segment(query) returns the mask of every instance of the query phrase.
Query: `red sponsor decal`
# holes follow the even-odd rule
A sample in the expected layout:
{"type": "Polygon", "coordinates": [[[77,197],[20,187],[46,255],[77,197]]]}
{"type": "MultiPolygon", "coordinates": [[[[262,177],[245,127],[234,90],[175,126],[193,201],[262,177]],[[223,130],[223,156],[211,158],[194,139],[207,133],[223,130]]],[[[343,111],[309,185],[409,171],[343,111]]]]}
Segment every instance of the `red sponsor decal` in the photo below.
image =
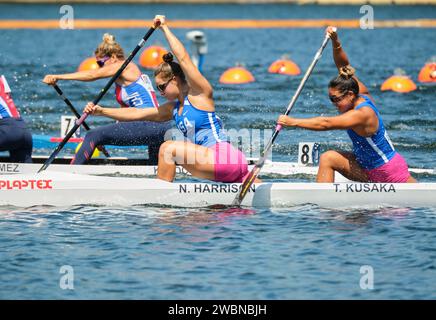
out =
{"type": "Polygon", "coordinates": [[[52,189],[52,180],[0,180],[0,190],[33,190],[38,189],[42,190],[47,189],[52,189]]]}

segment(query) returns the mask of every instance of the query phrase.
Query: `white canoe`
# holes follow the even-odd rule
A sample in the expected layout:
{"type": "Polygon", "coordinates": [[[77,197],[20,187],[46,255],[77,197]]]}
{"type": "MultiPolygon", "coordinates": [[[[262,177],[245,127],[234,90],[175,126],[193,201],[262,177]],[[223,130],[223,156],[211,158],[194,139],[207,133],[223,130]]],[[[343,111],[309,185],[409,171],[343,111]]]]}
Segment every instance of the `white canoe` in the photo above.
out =
{"type": "MultiPolygon", "coordinates": [[[[153,206],[202,207],[219,205],[230,206],[238,191],[240,184],[202,183],[170,183],[159,180],[142,178],[108,177],[63,173],[45,172],[40,174],[22,175],[0,175],[0,206],[9,205],[20,207],[26,207],[39,205],[67,206],[88,204],[93,205],[116,206],[145,205],[153,206]]],[[[281,183],[263,183],[254,185],[252,190],[248,194],[241,205],[248,207],[289,207],[305,204],[313,204],[328,208],[338,208],[363,207],[367,208],[392,207],[436,207],[436,183],[403,184],[341,183],[326,184],[308,183],[281,183]]]]}
{"type": "MultiPolygon", "coordinates": [[[[107,159],[92,159],[89,165],[69,165],[71,157],[55,159],[55,162],[48,167],[46,171],[53,172],[61,172],[81,174],[99,175],[136,176],[155,176],[157,172],[157,165],[150,165],[151,162],[145,159],[129,159],[120,157],[107,159]]],[[[279,175],[283,176],[302,175],[316,175],[318,170],[317,166],[304,166],[294,162],[270,162],[265,163],[260,175],[279,175]]],[[[0,157],[0,175],[9,174],[29,174],[36,173],[48,157],[42,156],[35,156],[33,159],[34,163],[29,164],[17,163],[10,163],[4,158],[0,157]]],[[[430,174],[434,174],[434,169],[425,169],[411,168],[409,172],[421,174],[423,173],[430,174]]],[[[188,174],[182,167],[177,167],[177,175],[188,174]]],[[[348,181],[342,176],[337,174],[336,181],[348,181]]],[[[250,171],[257,159],[249,159],[250,167],[250,171]]]]}

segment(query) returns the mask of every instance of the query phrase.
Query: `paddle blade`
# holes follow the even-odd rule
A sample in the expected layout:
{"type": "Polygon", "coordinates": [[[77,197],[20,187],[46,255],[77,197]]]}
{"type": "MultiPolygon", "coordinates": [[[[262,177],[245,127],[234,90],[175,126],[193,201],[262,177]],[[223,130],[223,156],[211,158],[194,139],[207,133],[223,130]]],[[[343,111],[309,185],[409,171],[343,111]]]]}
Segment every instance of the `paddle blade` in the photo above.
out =
{"type": "Polygon", "coordinates": [[[46,161],[43,165],[37,172],[38,173],[39,173],[47,169],[47,168],[53,161],[56,157],[59,152],[57,149],[56,149],[46,161]]]}
{"type": "Polygon", "coordinates": [[[261,170],[261,166],[256,165],[251,171],[242,184],[241,187],[240,191],[238,195],[234,200],[232,204],[232,206],[240,206],[247,193],[248,193],[251,188],[252,185],[256,179],[261,170]]]}
{"type": "Polygon", "coordinates": [[[54,160],[58,154],[81,125],[88,114],[84,113],[84,116],[82,116],[83,120],[82,121],[78,120],[76,122],[72,129],[70,130],[64,138],[59,144],[54,151],[46,161],[42,167],[38,170],[38,174],[39,173],[45,170],[54,160]]]}

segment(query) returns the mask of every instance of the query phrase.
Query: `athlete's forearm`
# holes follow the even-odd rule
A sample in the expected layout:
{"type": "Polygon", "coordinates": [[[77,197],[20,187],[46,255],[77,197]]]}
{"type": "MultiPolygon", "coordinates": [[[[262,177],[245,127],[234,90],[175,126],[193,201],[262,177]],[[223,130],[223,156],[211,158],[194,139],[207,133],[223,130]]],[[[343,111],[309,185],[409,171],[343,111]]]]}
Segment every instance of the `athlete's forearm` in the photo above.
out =
{"type": "Polygon", "coordinates": [[[183,61],[186,55],[188,55],[188,54],[184,46],[172,32],[166,24],[161,27],[161,28],[170,46],[171,50],[174,54],[179,62],[179,63],[183,63],[183,61]]]}
{"type": "Polygon", "coordinates": [[[342,47],[341,43],[338,38],[336,40],[332,42],[333,54],[334,61],[338,69],[345,66],[350,64],[348,57],[342,47]]]}
{"type": "Polygon", "coordinates": [[[146,121],[144,120],[153,121],[164,121],[159,113],[157,109],[151,108],[147,108],[143,109],[128,107],[130,108],[102,108],[99,115],[105,116],[119,121],[146,121]]]}
{"type": "Polygon", "coordinates": [[[54,76],[59,80],[70,80],[87,81],[91,81],[96,80],[96,77],[95,77],[93,72],[91,71],[80,71],[78,72],[66,74],[59,74],[54,76]]]}
{"type": "Polygon", "coordinates": [[[323,131],[330,130],[331,128],[329,119],[325,117],[314,117],[316,118],[300,119],[296,119],[299,121],[297,121],[295,126],[298,127],[316,131],[323,131]]]}
{"type": "Polygon", "coordinates": [[[280,116],[278,123],[284,126],[289,127],[297,127],[315,131],[323,131],[332,129],[331,124],[328,117],[301,118],[293,118],[285,116],[280,116]]]}

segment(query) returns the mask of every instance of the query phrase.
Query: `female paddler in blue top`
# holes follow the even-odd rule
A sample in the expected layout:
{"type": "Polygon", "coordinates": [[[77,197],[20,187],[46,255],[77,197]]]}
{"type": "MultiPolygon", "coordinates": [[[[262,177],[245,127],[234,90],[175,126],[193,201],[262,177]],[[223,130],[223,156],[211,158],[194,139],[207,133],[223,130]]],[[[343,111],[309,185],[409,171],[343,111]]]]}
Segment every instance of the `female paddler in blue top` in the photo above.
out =
{"type": "Polygon", "coordinates": [[[304,119],[291,118],[283,115],[279,117],[278,124],[290,127],[297,127],[319,131],[341,129],[345,129],[353,143],[353,152],[336,151],[330,150],[321,155],[317,178],[317,182],[334,182],[334,172],[337,171],[350,180],[364,182],[387,182],[392,183],[415,182],[417,181],[410,175],[406,161],[395,149],[386,131],[379,112],[374,103],[366,87],[354,75],[354,70],[349,64],[349,60],[338,39],[337,33],[333,27],[328,27],[326,31],[332,41],[334,60],[340,74],[329,82],[329,98],[342,115],[331,117],[319,117],[304,119]]]}
{"type": "Polygon", "coordinates": [[[96,115],[103,115],[121,121],[136,121],[140,120],[159,121],[175,120],[177,128],[183,133],[185,141],[167,141],[162,144],[159,151],[158,172],[158,178],[168,181],[173,181],[177,164],[181,165],[194,176],[220,182],[242,182],[244,177],[248,172],[247,162],[243,153],[231,145],[223,129],[222,123],[215,113],[215,107],[213,99],[213,90],[210,84],[194,65],[182,44],[169,29],[164,16],[156,16],[154,20],[155,26],[160,20],[160,27],[179,63],[174,62],[171,52],[164,56],[164,61],[155,71],[156,86],[160,92],[168,101],[157,109],[150,109],[129,108],[123,109],[103,108],[98,105],[88,104],[84,111],[96,115]]]}

